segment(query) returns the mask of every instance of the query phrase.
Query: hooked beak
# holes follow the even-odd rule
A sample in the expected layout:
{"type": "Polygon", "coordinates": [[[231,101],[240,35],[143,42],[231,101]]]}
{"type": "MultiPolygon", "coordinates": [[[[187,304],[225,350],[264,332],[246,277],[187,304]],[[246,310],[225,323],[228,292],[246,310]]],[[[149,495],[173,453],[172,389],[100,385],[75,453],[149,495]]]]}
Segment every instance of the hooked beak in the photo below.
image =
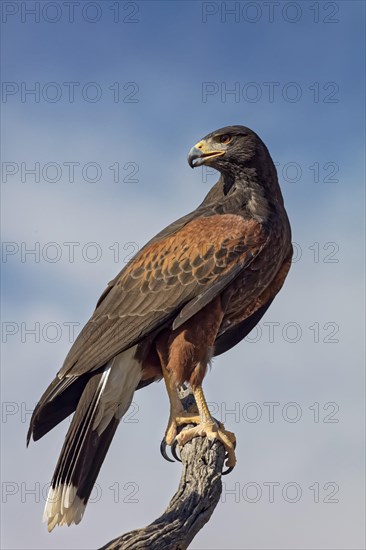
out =
{"type": "Polygon", "coordinates": [[[208,149],[207,144],[203,141],[201,141],[194,146],[193,146],[189,152],[188,157],[188,162],[192,169],[193,168],[205,164],[209,159],[224,155],[226,153],[223,151],[213,151],[208,149]]]}

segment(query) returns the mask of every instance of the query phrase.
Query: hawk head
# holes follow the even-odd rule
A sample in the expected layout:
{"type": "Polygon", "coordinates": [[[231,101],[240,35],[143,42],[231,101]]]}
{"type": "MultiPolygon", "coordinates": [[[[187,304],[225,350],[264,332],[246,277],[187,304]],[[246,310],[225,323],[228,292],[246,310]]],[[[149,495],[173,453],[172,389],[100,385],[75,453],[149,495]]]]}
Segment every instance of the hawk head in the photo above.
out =
{"type": "Polygon", "coordinates": [[[209,134],[192,147],[188,155],[188,163],[193,168],[203,165],[206,165],[216,169],[222,173],[235,171],[246,165],[265,146],[256,133],[246,127],[237,125],[222,128],[209,134]]]}

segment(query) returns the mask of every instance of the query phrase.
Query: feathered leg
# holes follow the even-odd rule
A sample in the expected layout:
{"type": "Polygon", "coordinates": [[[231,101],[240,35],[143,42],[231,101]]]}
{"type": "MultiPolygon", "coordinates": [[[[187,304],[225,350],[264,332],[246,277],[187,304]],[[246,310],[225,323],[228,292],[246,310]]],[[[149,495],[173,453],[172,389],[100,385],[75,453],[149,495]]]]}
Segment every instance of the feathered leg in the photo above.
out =
{"type": "Polygon", "coordinates": [[[163,374],[170,402],[170,415],[167,429],[165,435],[165,444],[172,445],[175,439],[181,446],[196,436],[207,436],[211,441],[218,439],[224,446],[227,452],[227,466],[231,469],[236,465],[235,450],[235,435],[231,432],[225,431],[223,424],[215,421],[209,411],[202,387],[202,382],[211,359],[215,340],[224,314],[220,298],[218,297],[175,331],[162,333],[155,344],[160,360],[163,374]],[[184,381],[188,381],[192,387],[198,410],[185,412],[176,390],[184,381]],[[177,436],[177,427],[185,424],[197,424],[197,426],[185,430],[177,436]]]}

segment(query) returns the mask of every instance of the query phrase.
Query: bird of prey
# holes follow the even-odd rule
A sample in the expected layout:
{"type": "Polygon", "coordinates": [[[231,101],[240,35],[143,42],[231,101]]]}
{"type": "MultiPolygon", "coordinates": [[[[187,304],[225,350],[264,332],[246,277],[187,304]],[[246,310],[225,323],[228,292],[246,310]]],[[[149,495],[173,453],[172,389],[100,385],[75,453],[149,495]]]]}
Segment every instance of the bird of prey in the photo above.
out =
{"type": "Polygon", "coordinates": [[[62,367],[39,401],[31,419],[27,442],[39,439],[70,414],[74,413],[52,480],[44,514],[50,532],[55,526],[80,522],[93,486],[118,425],[131,403],[135,391],[163,378],[170,401],[170,415],[164,441],[166,445],[183,445],[193,437],[202,436],[221,441],[227,452],[226,466],[235,467],[235,436],[212,418],[201,387],[210,359],[230,349],[245,337],[260,320],[283,285],[291,264],[292,252],[290,227],[274,164],[266,147],[258,135],[247,127],[236,125],[223,128],[208,134],[189,151],[188,162],[192,168],[206,164],[220,172],[220,178],[197,208],[165,228],[146,244],[109,284],[101,296],[91,317],[71,348],[62,367]],[[176,389],[185,383],[191,385],[197,406],[197,414],[187,413],[183,409],[176,389]],[[193,423],[194,427],[184,430],[177,435],[177,428],[185,423],[193,423]]]}

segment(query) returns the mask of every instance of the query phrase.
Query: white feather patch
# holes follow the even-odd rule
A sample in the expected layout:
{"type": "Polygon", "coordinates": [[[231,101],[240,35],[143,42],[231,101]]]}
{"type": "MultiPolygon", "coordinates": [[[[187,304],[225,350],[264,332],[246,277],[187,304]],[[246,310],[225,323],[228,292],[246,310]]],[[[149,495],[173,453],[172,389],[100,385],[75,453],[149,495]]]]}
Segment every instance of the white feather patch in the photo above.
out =
{"type": "Polygon", "coordinates": [[[72,485],[59,485],[54,488],[50,487],[43,516],[43,521],[47,523],[49,532],[51,532],[57,524],[62,525],[70,525],[73,523],[77,524],[81,521],[86,505],[76,494],[76,487],[72,485]]]}
{"type": "Polygon", "coordinates": [[[93,430],[97,429],[99,435],[103,433],[113,417],[121,419],[128,409],[131,403],[134,392],[140,381],[142,376],[141,363],[135,359],[135,355],[137,346],[134,346],[114,357],[108,364],[105,373],[106,377],[103,389],[98,405],[98,412],[93,423],[93,430]]]}

